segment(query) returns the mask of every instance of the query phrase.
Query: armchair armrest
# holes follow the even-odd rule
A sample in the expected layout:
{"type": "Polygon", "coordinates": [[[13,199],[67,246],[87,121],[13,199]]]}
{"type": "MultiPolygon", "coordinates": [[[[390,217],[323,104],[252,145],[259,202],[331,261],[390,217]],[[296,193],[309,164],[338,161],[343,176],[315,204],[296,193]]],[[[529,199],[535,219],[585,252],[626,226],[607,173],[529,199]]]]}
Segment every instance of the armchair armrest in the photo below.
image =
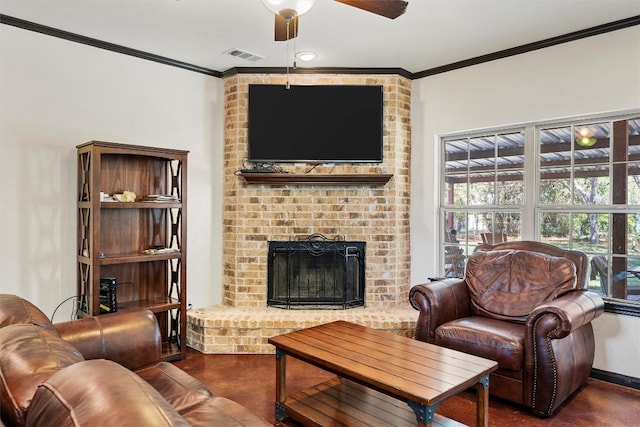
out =
{"type": "Polygon", "coordinates": [[[600,296],[592,292],[582,291],[574,291],[557,298],[552,301],[539,306],[532,312],[528,316],[525,324],[527,333],[531,337],[536,336],[544,336],[551,339],[559,339],[567,336],[573,331],[578,329],[584,325],[589,323],[604,312],[604,302],[600,296]]]}
{"type": "Polygon", "coordinates": [[[604,303],[598,294],[584,291],[573,291],[538,307],[529,315],[525,323],[525,353],[524,400],[533,412],[541,416],[550,416],[561,403],[586,381],[591,371],[595,348],[593,330],[590,322],[604,312],[604,303]]]}
{"type": "Polygon", "coordinates": [[[130,369],[134,370],[160,361],[162,346],[159,327],[153,312],[146,310],[123,312],[85,318],[53,324],[62,339],[71,344],[82,354],[85,359],[108,359],[116,362],[130,369]]]}
{"type": "Polygon", "coordinates": [[[415,338],[418,340],[433,343],[435,338],[435,329],[439,326],[449,321],[470,316],[470,298],[467,286],[463,279],[447,279],[439,281],[416,285],[410,289],[409,300],[413,308],[420,312],[416,327],[416,331],[415,338]]]}

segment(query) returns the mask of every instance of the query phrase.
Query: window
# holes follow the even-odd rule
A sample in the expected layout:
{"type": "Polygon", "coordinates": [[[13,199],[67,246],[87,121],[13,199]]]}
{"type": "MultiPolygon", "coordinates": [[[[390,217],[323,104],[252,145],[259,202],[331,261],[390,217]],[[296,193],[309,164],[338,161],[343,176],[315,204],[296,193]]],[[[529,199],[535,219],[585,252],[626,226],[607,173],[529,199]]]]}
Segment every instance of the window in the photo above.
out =
{"type": "Polygon", "coordinates": [[[541,127],[538,131],[539,160],[538,169],[538,234],[541,241],[563,247],[582,251],[590,255],[591,271],[590,289],[610,298],[640,302],[640,118],[616,120],[581,122],[555,127],[541,127]]]}
{"type": "Polygon", "coordinates": [[[517,129],[450,136],[441,139],[443,158],[441,200],[441,274],[451,277],[463,277],[465,260],[480,243],[527,238],[588,253],[591,266],[590,289],[603,295],[608,303],[627,304],[639,307],[635,313],[640,314],[640,117],[636,115],[546,124],[530,124],[517,129]]]}
{"type": "Polygon", "coordinates": [[[478,244],[484,241],[496,241],[505,239],[520,240],[522,210],[524,206],[524,130],[513,131],[447,139],[443,141],[444,151],[444,187],[442,205],[442,239],[444,275],[450,277],[462,277],[464,273],[464,261],[473,251],[478,244]]]}

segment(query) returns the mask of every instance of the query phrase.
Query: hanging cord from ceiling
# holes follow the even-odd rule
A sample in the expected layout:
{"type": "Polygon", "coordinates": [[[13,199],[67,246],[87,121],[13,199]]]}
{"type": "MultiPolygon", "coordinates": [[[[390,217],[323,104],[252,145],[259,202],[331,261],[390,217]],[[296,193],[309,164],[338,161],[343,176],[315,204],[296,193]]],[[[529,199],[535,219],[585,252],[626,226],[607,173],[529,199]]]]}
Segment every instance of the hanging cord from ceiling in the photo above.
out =
{"type": "Polygon", "coordinates": [[[289,61],[290,53],[289,49],[290,31],[290,27],[291,19],[287,19],[286,22],[286,36],[287,40],[286,55],[286,89],[290,89],[289,70],[289,61]]]}

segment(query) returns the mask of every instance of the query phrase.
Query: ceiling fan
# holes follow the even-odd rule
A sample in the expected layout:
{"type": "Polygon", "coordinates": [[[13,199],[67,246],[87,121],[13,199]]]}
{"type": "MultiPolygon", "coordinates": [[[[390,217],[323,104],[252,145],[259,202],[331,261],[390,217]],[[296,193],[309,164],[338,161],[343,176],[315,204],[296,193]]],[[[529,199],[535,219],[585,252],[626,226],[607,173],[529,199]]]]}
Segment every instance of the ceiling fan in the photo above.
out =
{"type": "MultiPolygon", "coordinates": [[[[263,2],[275,15],[275,41],[285,41],[297,37],[299,16],[309,11],[313,6],[316,0],[263,0],[263,2]]],[[[399,0],[335,0],[335,1],[369,12],[391,19],[395,19],[405,13],[409,1],[399,0]]]]}

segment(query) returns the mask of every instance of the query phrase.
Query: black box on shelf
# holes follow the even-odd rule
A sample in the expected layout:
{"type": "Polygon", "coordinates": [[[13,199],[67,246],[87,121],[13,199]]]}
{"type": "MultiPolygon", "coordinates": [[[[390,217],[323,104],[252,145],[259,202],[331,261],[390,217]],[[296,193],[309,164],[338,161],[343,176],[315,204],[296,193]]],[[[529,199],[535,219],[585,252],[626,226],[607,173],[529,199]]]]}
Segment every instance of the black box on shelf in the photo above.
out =
{"type": "Polygon", "coordinates": [[[116,281],[116,277],[100,277],[100,314],[109,313],[117,312],[116,281]]]}

